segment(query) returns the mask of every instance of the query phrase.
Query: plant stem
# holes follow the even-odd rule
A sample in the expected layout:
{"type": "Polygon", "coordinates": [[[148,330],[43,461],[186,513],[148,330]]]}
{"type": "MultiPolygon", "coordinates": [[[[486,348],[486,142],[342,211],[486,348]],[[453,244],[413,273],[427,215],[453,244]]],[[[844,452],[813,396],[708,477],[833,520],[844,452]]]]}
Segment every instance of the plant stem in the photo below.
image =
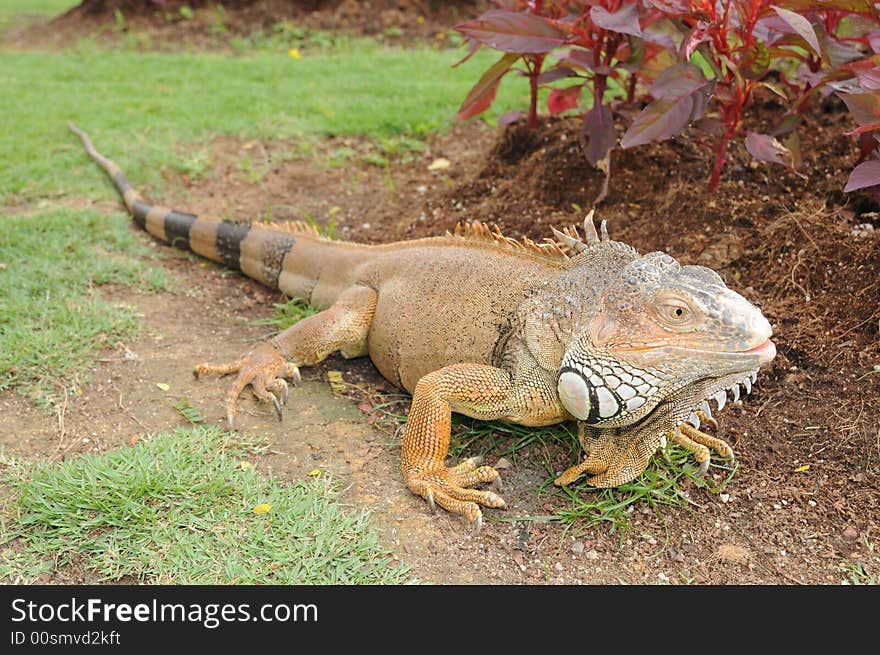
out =
{"type": "Polygon", "coordinates": [[[537,107],[538,85],[537,76],[538,78],[538,72],[532,69],[530,76],[530,103],[528,119],[528,126],[533,129],[537,127],[537,107]]]}
{"type": "Polygon", "coordinates": [[[715,147],[715,154],[709,188],[710,192],[715,192],[720,182],[720,178],[726,159],[728,147],[732,135],[725,131],[724,135],[720,138],[715,147]]]}
{"type": "Polygon", "coordinates": [[[530,87],[530,103],[528,119],[528,124],[529,128],[533,129],[537,127],[537,112],[538,90],[539,86],[538,79],[541,73],[544,57],[543,55],[537,55],[531,56],[525,55],[524,59],[528,72],[530,87]]]}

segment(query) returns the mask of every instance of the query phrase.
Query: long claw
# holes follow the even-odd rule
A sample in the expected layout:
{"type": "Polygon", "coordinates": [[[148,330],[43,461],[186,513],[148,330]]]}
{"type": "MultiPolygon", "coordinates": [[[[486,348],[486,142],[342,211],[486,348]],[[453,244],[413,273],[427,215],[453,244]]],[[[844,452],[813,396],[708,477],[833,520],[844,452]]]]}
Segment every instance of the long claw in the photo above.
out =
{"type": "Polygon", "coordinates": [[[283,422],[283,414],[281,402],[278,399],[274,394],[271,394],[272,399],[278,418],[279,422],[283,422]]]}
{"type": "Polygon", "coordinates": [[[703,477],[707,473],[709,466],[711,460],[707,459],[700,463],[700,467],[697,471],[697,477],[703,477]]]}
{"type": "Polygon", "coordinates": [[[226,417],[227,421],[227,424],[230,431],[235,431],[234,418],[233,413],[229,412],[226,417]]]}
{"type": "Polygon", "coordinates": [[[479,534],[481,530],[483,521],[481,512],[479,512],[473,524],[473,533],[475,536],[479,534]]]}
{"type": "Polygon", "coordinates": [[[435,515],[437,514],[437,508],[434,499],[433,493],[429,491],[427,497],[427,501],[432,514],[435,515]]]}
{"type": "Polygon", "coordinates": [[[282,395],[281,402],[282,404],[286,404],[288,400],[289,394],[289,386],[286,381],[282,377],[281,382],[282,395]]]}

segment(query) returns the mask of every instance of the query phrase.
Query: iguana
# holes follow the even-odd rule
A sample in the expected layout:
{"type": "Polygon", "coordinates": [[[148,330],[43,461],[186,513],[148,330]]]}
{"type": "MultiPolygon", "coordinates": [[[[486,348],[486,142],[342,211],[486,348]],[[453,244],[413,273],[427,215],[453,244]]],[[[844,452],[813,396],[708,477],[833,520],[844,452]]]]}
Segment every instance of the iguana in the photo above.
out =
{"type": "Polygon", "coordinates": [[[223,222],[147,203],[130,185],[117,165],[97,152],[87,135],[71,124],[90,156],[108,172],[134,220],[152,236],[228,266],[321,310],[262,343],[234,363],[196,365],[194,374],[236,374],[225,400],[227,422],[233,429],[237,399],[248,384],[258,399],[274,405],[280,419],[289,381],[299,382],[299,367],[314,365],[336,351],[349,358],[368,355],[382,376],[414,396],[402,437],[401,472],[409,489],[429,502],[466,517],[480,529],[482,507],[503,508],[506,502],[496,492],[473,487],[498,480],[498,472],[474,458],[447,467],[452,411],[483,420],[500,419],[528,426],[544,426],[572,419],[578,421],[585,458],[558,477],[557,484],[567,485],[585,472],[595,487],[613,487],[639,476],[667,438],[692,452],[705,473],[712,450],[725,458],[734,455],[728,443],[699,431],[701,418],[713,425],[708,399],[723,409],[729,392],[738,401],[741,386],[749,393],[759,368],[775,357],[771,326],[758,308],[727,287],[718,274],[702,266],[684,265],[661,251],[640,256],[634,248],[609,238],[604,220],[597,232],[591,213],[584,222],[585,238],[573,227],[553,231],[557,240],[514,240],[482,224],[469,224],[443,236],[379,245],[365,245],[329,240],[301,222],[275,226],[223,222]]]}

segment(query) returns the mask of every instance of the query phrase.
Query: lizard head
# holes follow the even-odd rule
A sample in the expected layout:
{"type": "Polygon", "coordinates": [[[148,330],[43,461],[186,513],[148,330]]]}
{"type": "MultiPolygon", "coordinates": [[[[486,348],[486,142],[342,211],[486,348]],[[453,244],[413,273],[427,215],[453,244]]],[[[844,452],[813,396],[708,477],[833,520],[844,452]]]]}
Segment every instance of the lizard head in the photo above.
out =
{"type": "Polygon", "coordinates": [[[661,404],[675,403],[675,420],[697,419],[694,410],[701,409],[710,414],[707,400],[712,398],[723,408],[728,388],[738,400],[740,383],[749,391],[760,366],[772,360],[776,351],[770,337],[773,329],[760,310],[740,295],[728,288],[716,272],[701,266],[682,266],[668,254],[656,252],[639,257],[625,265],[600,296],[595,310],[567,348],[559,370],[558,391],[562,404],[571,415],[595,427],[621,427],[639,422],[661,404]]]}

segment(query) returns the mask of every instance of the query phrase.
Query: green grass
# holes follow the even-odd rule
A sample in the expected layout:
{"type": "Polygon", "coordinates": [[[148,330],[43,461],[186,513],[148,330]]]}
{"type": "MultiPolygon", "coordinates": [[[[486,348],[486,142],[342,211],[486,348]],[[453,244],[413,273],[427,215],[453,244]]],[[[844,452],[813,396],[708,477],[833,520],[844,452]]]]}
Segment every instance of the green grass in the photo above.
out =
{"type": "MultiPolygon", "coordinates": [[[[711,465],[707,477],[696,477],[697,467],[692,455],[688,451],[670,444],[665,451],[669,461],[659,453],[651,459],[645,471],[635,479],[611,489],[598,489],[587,484],[583,479],[563,489],[570,504],[557,512],[555,518],[580,529],[606,522],[612,529],[619,530],[628,527],[630,514],[636,507],[647,508],[662,518],[662,507],[687,508],[692,502],[685,493],[685,485],[716,493],[722,492],[735,474],[738,467],[724,462],[711,465]],[[725,476],[716,484],[710,476],[715,472],[720,472],[725,476]]],[[[550,477],[541,488],[548,489],[553,483],[550,477]]]]}
{"type": "Polygon", "coordinates": [[[279,332],[291,326],[301,320],[309,316],[316,314],[319,310],[309,305],[304,301],[297,299],[290,299],[282,303],[277,303],[273,305],[275,310],[274,316],[264,319],[248,322],[252,325],[266,325],[271,326],[279,332]]]}
{"type": "MultiPolygon", "coordinates": [[[[538,490],[538,494],[550,494],[564,499],[560,507],[553,514],[534,517],[489,517],[490,520],[553,520],[576,526],[580,529],[603,523],[608,524],[614,530],[627,528],[631,512],[637,507],[646,507],[661,516],[661,507],[686,507],[690,502],[684,492],[685,482],[713,493],[720,493],[735,473],[737,467],[729,468],[723,463],[713,464],[709,471],[722,471],[726,477],[716,485],[709,477],[699,478],[695,475],[697,467],[691,454],[680,447],[669,445],[665,451],[669,461],[659,453],[651,459],[645,471],[634,480],[610,489],[599,489],[588,484],[586,475],[568,487],[560,488],[552,484],[557,476],[554,463],[547,459],[543,462],[548,475],[538,490]]],[[[574,425],[564,424],[542,428],[532,428],[498,422],[483,423],[467,420],[457,420],[461,427],[454,438],[451,450],[457,453],[457,458],[477,454],[495,457],[516,457],[518,452],[528,446],[537,446],[532,451],[547,454],[553,449],[562,450],[565,460],[573,464],[584,457],[578,441],[574,425]]]]}
{"type": "MultiPolygon", "coordinates": [[[[0,77],[4,91],[0,98],[0,203],[52,194],[108,195],[109,184],[84,154],[78,141],[65,128],[69,119],[91,134],[99,150],[119,162],[135,186],[161,185],[163,169],[187,167],[193,148],[221,133],[245,138],[310,140],[323,135],[360,135],[383,142],[400,136],[416,139],[451,125],[455,110],[492,56],[480,53],[461,68],[450,68],[460,53],[422,48],[404,51],[359,41],[348,51],[319,53],[295,59],[283,54],[261,52],[242,58],[213,54],[166,54],[100,50],[91,44],[60,53],[0,52],[0,77]]],[[[524,104],[526,85],[503,84],[491,116],[524,104]]]]}
{"type": "Polygon", "coordinates": [[[8,216],[0,218],[0,381],[0,390],[15,388],[45,405],[64,394],[65,390],[86,380],[86,371],[97,352],[102,348],[134,333],[137,323],[135,308],[105,300],[100,293],[100,286],[115,283],[150,290],[163,289],[166,283],[164,269],[150,266],[142,259],[148,249],[140,245],[129,228],[129,219],[121,214],[103,216],[91,211],[76,211],[67,209],[31,216],[8,216]]]}
{"type": "Polygon", "coordinates": [[[200,427],[156,435],[131,447],[99,455],[80,456],[57,465],[29,466],[7,460],[4,482],[14,490],[16,518],[4,526],[5,544],[0,544],[0,576],[32,575],[50,568],[49,559],[61,566],[72,562],[108,582],[131,578],[150,583],[183,584],[396,584],[410,581],[407,570],[383,550],[367,522],[367,512],[342,508],[335,485],[323,476],[285,485],[256,472],[252,462],[266,448],[215,428],[200,427]],[[260,506],[268,512],[259,514],[253,510],[260,506]]]}
{"type": "Polygon", "coordinates": [[[79,4],[79,0],[2,0],[0,3],[0,16],[31,15],[35,15],[50,16],[59,14],[79,4]]]}
{"type": "Polygon", "coordinates": [[[23,17],[29,19],[36,17],[45,18],[60,14],[78,4],[78,0],[0,0],[0,42],[2,42],[2,32],[19,18],[23,17]]]}
{"type": "Polygon", "coordinates": [[[864,586],[862,585],[873,586],[880,584],[880,576],[871,572],[864,563],[846,560],[838,565],[838,570],[845,575],[842,584],[847,585],[864,586]]]}

